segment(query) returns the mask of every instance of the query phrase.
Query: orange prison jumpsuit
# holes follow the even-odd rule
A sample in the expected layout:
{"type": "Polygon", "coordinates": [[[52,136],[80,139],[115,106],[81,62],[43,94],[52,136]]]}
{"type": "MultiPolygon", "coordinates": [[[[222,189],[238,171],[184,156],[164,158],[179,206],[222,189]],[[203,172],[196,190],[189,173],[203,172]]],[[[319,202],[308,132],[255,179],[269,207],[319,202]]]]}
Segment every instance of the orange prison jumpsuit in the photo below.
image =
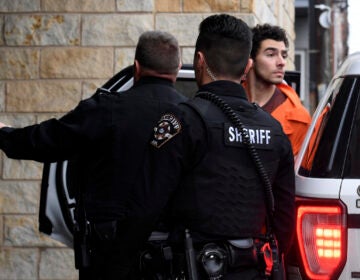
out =
{"type": "Polygon", "coordinates": [[[290,86],[284,83],[276,85],[281,92],[287,96],[286,100],[275,109],[271,114],[272,116],[280,122],[286,135],[287,135],[291,143],[294,156],[298,154],[308,128],[310,126],[311,118],[310,114],[302,104],[300,99],[294,89],[290,86]]]}

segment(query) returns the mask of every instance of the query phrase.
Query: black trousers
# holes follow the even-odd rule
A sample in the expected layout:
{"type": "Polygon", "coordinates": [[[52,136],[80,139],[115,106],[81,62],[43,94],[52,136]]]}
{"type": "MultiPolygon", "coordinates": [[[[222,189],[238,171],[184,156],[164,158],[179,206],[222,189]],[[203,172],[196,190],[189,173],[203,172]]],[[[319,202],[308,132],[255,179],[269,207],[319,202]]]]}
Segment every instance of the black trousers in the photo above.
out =
{"type": "Polygon", "coordinates": [[[122,249],[116,241],[101,241],[94,245],[91,253],[90,260],[90,266],[85,268],[79,268],[79,280],[136,280],[140,279],[137,270],[138,258],[128,259],[124,262],[124,257],[122,253],[122,249]]]}
{"type": "Polygon", "coordinates": [[[136,280],[140,279],[138,265],[139,267],[139,259],[140,251],[138,254],[140,244],[135,244],[135,242],[127,242],[123,240],[121,233],[118,229],[118,224],[114,221],[99,224],[91,225],[91,234],[89,238],[89,245],[90,251],[89,255],[90,261],[90,266],[79,268],[79,280],[136,280]]]}
{"type": "Polygon", "coordinates": [[[235,272],[226,274],[224,278],[222,279],[227,280],[265,280],[269,278],[264,278],[257,269],[249,269],[241,272],[235,272]]]}

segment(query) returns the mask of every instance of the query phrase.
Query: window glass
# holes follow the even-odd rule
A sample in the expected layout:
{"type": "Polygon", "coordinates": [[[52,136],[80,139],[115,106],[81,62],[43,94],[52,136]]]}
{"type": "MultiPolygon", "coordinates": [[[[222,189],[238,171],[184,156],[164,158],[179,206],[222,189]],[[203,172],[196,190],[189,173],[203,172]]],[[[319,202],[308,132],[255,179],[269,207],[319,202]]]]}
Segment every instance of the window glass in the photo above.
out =
{"type": "Polygon", "coordinates": [[[198,87],[194,78],[178,78],[175,84],[175,88],[180,92],[186,96],[190,98],[191,98],[194,96],[198,89],[198,87]]]}
{"type": "Polygon", "coordinates": [[[322,109],[320,116],[317,121],[302,162],[299,172],[302,176],[307,176],[323,178],[340,178],[343,174],[347,149],[349,142],[353,118],[356,107],[358,94],[354,94],[358,85],[355,78],[340,78],[333,83],[332,91],[325,105],[322,109]]]}
{"type": "Polygon", "coordinates": [[[346,166],[344,174],[344,177],[349,178],[360,178],[360,87],[358,86],[355,93],[357,96],[355,113],[352,122],[352,126],[350,136],[349,148],[348,149],[346,161],[346,166]]]}

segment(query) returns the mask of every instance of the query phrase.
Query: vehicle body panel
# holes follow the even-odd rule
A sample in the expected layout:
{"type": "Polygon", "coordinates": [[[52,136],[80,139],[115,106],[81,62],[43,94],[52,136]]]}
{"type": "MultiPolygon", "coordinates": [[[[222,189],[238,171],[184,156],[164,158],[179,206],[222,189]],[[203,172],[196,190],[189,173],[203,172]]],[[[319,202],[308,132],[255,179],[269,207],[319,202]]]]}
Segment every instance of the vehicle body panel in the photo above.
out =
{"type": "MultiPolygon", "coordinates": [[[[344,205],[343,214],[345,225],[345,240],[342,245],[346,246],[341,250],[341,265],[335,268],[333,276],[320,275],[314,278],[309,277],[306,271],[304,259],[300,257],[298,250],[303,236],[296,236],[292,251],[287,260],[288,264],[288,276],[289,280],[306,279],[340,279],[344,280],[355,279],[360,279],[360,162],[359,158],[360,152],[360,70],[360,52],[348,57],[341,66],[330,82],[312,117],[312,121],[295,163],[296,187],[296,196],[300,206],[302,200],[315,206],[330,202],[344,205]]],[[[311,245],[308,241],[304,241],[305,246],[311,245]]],[[[302,226],[298,217],[297,222],[298,226],[302,226]]]]}
{"type": "Polygon", "coordinates": [[[296,189],[296,195],[298,196],[316,198],[320,198],[339,199],[340,188],[342,180],[338,179],[334,180],[334,179],[309,178],[302,176],[298,175],[295,179],[295,185],[298,186],[300,185],[302,187],[296,189]],[[313,186],[319,186],[320,185],[325,186],[322,188],[317,188],[313,186]]]}

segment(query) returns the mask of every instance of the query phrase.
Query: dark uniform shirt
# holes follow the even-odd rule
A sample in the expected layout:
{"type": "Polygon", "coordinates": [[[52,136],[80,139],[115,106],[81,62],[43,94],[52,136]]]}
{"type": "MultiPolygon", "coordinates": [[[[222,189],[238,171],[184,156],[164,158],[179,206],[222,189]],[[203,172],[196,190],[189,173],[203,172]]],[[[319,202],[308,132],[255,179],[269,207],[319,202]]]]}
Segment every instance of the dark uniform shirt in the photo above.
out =
{"type": "Polygon", "coordinates": [[[164,111],[172,105],[187,100],[174,87],[170,80],[152,77],[143,77],[128,91],[121,93],[101,93],[81,102],[75,109],[59,119],[51,119],[41,123],[23,128],[17,129],[7,127],[0,130],[0,147],[9,158],[34,160],[42,162],[51,162],[65,160],[76,161],[76,185],[81,191],[81,196],[88,220],[95,226],[117,223],[117,228],[109,230],[116,233],[115,238],[108,242],[100,236],[97,230],[92,229],[91,236],[92,264],[89,270],[80,271],[80,277],[86,279],[130,279],[129,275],[135,264],[138,252],[148,237],[147,233],[152,231],[140,219],[139,224],[135,219],[128,225],[128,210],[130,203],[129,192],[134,186],[139,177],[137,173],[142,164],[144,153],[152,133],[154,125],[164,111]]]}
{"type": "Polygon", "coordinates": [[[186,100],[184,96],[176,91],[171,81],[152,77],[144,77],[129,90],[123,93],[100,93],[91,98],[80,102],[76,108],[58,120],[54,119],[20,129],[4,128],[0,130],[0,147],[9,158],[34,160],[42,162],[51,162],[76,158],[79,160],[78,169],[78,182],[84,194],[85,204],[88,218],[92,221],[96,220],[101,221],[114,219],[122,219],[125,214],[124,204],[127,198],[127,188],[131,188],[137,178],[136,174],[142,162],[143,153],[154,125],[163,112],[171,104],[186,100]]]}
{"type": "MultiPolygon", "coordinates": [[[[146,161],[144,191],[135,195],[142,196],[142,204],[148,215],[160,215],[160,209],[166,209],[165,214],[172,229],[170,239],[181,241],[177,236],[177,229],[189,229],[196,241],[243,238],[254,237],[261,234],[266,214],[264,188],[252,160],[239,132],[218,107],[206,100],[195,97],[195,99],[180,105],[162,116],[156,127],[146,161]]],[[[243,88],[238,84],[227,81],[216,81],[201,87],[199,92],[210,92],[219,96],[235,110],[244,124],[270,178],[275,199],[275,223],[274,228],[282,251],[287,250],[294,230],[295,213],[293,156],[290,144],[279,123],[259,107],[248,102],[243,88]]]]}

